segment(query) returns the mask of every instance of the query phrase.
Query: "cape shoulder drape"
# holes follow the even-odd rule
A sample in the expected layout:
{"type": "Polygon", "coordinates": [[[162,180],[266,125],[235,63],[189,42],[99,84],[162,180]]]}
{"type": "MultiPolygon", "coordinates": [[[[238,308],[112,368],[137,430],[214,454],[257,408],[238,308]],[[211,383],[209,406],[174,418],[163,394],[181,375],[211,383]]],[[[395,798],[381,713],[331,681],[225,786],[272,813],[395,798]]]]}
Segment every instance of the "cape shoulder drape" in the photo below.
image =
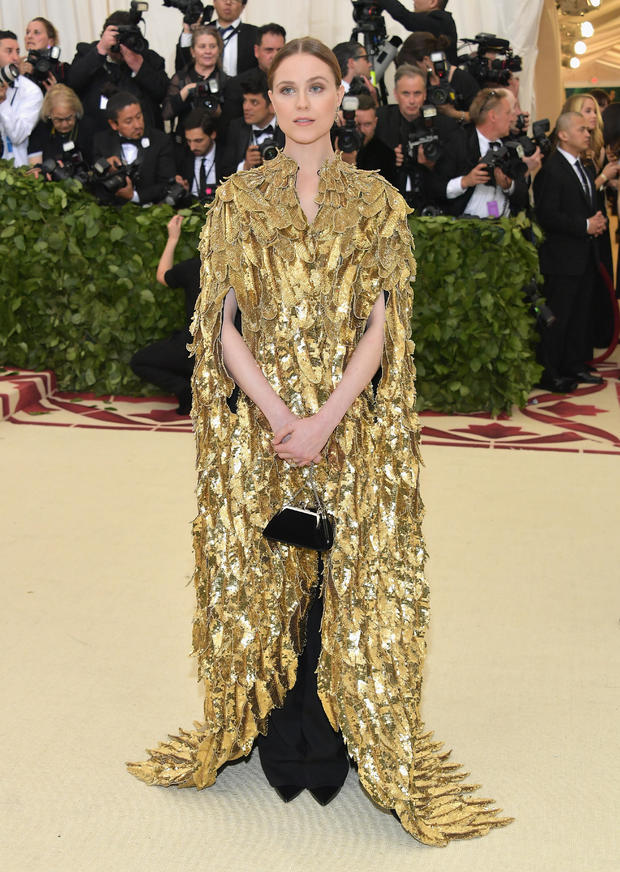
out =
{"type": "Polygon", "coordinates": [[[260,533],[270,518],[305,481],[307,472],[279,460],[270,448],[271,430],[257,407],[241,392],[235,415],[225,402],[235,386],[223,366],[220,335],[224,296],[233,287],[241,311],[243,336],[267,379],[293,412],[304,417],[317,411],[338,384],[380,292],[387,292],[382,375],[375,395],[370,384],[354,402],[328,442],[315,476],[327,509],[336,519],[335,545],[324,561],[322,651],[318,668],[318,694],[333,727],[341,729],[365,790],[379,805],[396,810],[404,827],[419,840],[434,845],[483,834],[502,823],[488,800],[473,798],[458,764],[451,764],[419,720],[419,706],[429,607],[421,529],[422,505],[418,488],[418,434],[410,325],[414,262],[405,200],[375,173],[357,170],[336,157],[321,167],[317,217],[309,226],[295,191],[297,163],[282,153],[256,170],[233,174],[218,190],[201,235],[202,287],[193,322],[193,415],[197,447],[198,513],[194,523],[196,610],[192,642],[205,688],[204,722],[160,745],[145,763],[130,764],[130,771],[149,784],[205,787],[214,783],[219,766],[249,753],[259,732],[266,733],[269,712],[295,683],[297,657],[304,644],[304,618],[317,574],[316,553],[267,542],[260,533]]]}

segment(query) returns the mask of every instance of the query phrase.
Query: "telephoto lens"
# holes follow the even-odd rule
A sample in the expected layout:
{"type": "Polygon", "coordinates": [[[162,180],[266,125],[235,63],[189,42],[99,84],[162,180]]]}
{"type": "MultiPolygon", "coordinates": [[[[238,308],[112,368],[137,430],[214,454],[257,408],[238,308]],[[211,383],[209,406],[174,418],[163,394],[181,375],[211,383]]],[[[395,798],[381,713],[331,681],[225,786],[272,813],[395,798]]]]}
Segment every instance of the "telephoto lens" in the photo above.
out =
{"type": "Polygon", "coordinates": [[[3,67],[0,67],[0,84],[10,84],[14,82],[19,76],[19,69],[17,65],[11,63],[3,67]]]}

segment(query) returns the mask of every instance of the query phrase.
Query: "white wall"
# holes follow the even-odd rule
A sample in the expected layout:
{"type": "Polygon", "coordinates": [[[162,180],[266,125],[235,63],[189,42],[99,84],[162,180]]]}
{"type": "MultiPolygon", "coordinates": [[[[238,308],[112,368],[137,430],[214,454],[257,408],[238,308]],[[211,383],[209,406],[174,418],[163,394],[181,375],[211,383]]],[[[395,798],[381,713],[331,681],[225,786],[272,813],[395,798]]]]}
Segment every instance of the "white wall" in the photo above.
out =
{"type": "MultiPolygon", "coordinates": [[[[493,32],[510,40],[517,54],[524,56],[524,70],[521,74],[523,107],[529,107],[533,89],[538,25],[544,0],[451,0],[449,8],[454,16],[460,37],[472,36],[481,31],[493,32]]],[[[0,0],[0,21],[2,29],[13,29],[18,35],[22,50],[25,25],[34,16],[41,15],[52,21],[59,30],[64,61],[72,59],[76,42],[96,40],[107,15],[116,9],[129,9],[129,0],[0,0]]],[[[349,38],[353,25],[350,0],[291,0],[287,4],[281,0],[249,0],[244,20],[259,25],[272,21],[282,24],[290,37],[311,34],[331,45],[349,38]]],[[[151,0],[150,9],[146,14],[147,36],[152,48],[166,58],[168,71],[173,71],[174,46],[181,24],[181,14],[176,10],[163,7],[161,0],[151,0]]],[[[386,23],[389,35],[407,36],[403,28],[386,15],[386,23]]],[[[410,0],[403,0],[405,5],[412,5],[410,0]]]]}

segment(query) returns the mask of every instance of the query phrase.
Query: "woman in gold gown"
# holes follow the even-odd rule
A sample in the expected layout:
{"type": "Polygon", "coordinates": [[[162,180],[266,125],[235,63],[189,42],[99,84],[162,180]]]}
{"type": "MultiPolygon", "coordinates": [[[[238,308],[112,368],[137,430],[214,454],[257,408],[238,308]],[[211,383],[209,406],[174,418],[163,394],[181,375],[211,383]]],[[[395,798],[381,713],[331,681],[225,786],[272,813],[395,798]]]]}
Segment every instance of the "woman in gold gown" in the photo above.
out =
{"type": "MultiPolygon", "coordinates": [[[[287,143],[282,153],[259,168],[234,174],[219,188],[201,237],[202,287],[193,322],[193,415],[197,445],[198,514],[194,523],[196,610],[192,640],[205,688],[204,721],[159,745],[144,763],[129,764],[130,772],[151,785],[208,787],[223,764],[249,754],[257,737],[264,736],[294,685],[317,583],[317,552],[267,542],[261,530],[291,494],[306,485],[310,462],[326,508],[336,521],[335,543],[326,556],[320,593],[323,608],[316,680],[322,712],[334,734],[340,730],[365,790],[377,804],[396,813],[406,831],[429,846],[480,835],[506,823],[487,800],[474,797],[464,775],[424,728],[419,713],[429,593],[424,574],[415,384],[410,327],[414,262],[405,201],[376,173],[356,170],[333,152],[329,132],[343,93],[337,60],[321,42],[307,37],[286,44],[270,69],[271,97],[287,143]],[[235,414],[227,404],[236,382],[240,390],[235,414]],[[237,307],[242,315],[242,334],[233,327],[237,307]],[[370,381],[380,365],[382,372],[375,392],[370,381]]],[[[332,785],[344,780],[340,769],[332,785]]]]}

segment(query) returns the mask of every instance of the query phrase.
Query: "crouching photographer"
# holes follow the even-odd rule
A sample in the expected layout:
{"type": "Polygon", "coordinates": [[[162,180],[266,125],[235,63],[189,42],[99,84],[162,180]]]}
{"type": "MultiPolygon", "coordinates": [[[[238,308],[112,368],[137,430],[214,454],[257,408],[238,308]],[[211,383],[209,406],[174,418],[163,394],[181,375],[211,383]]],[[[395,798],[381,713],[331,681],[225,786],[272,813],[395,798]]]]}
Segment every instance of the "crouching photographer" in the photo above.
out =
{"type": "Polygon", "coordinates": [[[123,184],[118,188],[118,183],[99,185],[97,191],[102,202],[110,204],[123,205],[128,202],[144,205],[159,202],[164,199],[170,181],[176,175],[172,143],[169,137],[158,129],[146,128],[141,104],[133,94],[121,91],[111,96],[106,107],[109,129],[97,134],[94,141],[94,158],[97,163],[101,159],[105,159],[123,184]]]}
{"type": "Polygon", "coordinates": [[[475,98],[470,108],[472,123],[458,129],[437,164],[436,170],[444,189],[446,211],[455,216],[465,215],[482,218],[515,215],[529,206],[528,168],[523,159],[523,150],[519,144],[508,140],[514,117],[514,97],[510,92],[500,89],[483,89],[475,98]]]}
{"type": "Polygon", "coordinates": [[[77,151],[87,166],[92,163],[92,146],[95,129],[92,121],[84,116],[83,108],[80,100],[73,90],[62,84],[56,84],[49,88],[41,108],[41,119],[30,135],[28,147],[28,162],[34,166],[50,160],[57,162],[73,161],[77,151]]]}
{"type": "Polygon", "coordinates": [[[453,133],[459,129],[458,123],[452,119],[438,114],[436,108],[427,104],[426,80],[424,74],[417,68],[404,63],[396,70],[394,92],[397,104],[379,107],[376,136],[394,151],[399,192],[416,211],[420,212],[431,207],[436,207],[443,194],[443,188],[435,173],[435,167],[453,133]]]}

